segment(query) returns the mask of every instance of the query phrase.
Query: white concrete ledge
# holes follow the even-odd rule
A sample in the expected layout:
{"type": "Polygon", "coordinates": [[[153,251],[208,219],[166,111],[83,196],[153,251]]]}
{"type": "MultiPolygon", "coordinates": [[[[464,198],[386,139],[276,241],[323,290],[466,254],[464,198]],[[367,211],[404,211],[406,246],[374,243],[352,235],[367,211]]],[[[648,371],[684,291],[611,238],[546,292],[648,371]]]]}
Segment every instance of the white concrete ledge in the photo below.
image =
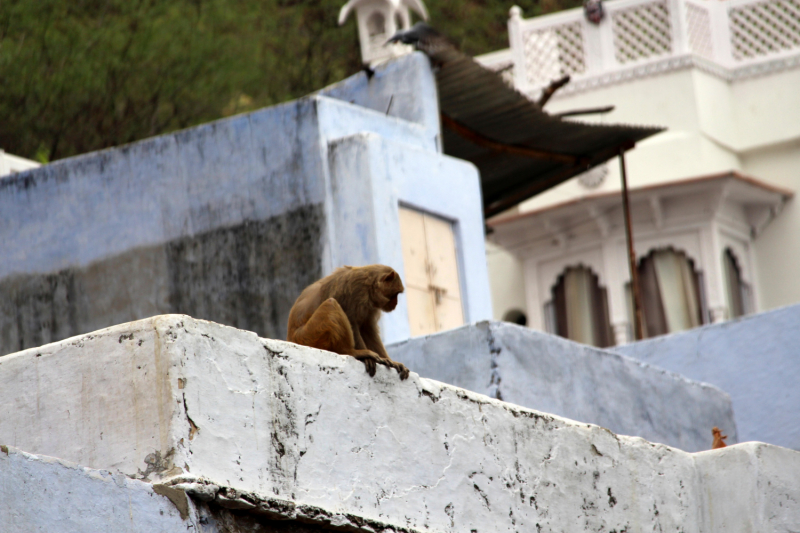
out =
{"type": "Polygon", "coordinates": [[[695,455],[637,438],[617,436],[602,428],[519,407],[414,375],[400,382],[395,371],[381,368],[373,380],[354,359],[258,337],[254,334],[183,316],[166,315],[123,325],[0,358],[0,404],[8,407],[0,422],[0,443],[151,481],[174,479],[178,475],[205,479],[215,485],[324,510],[331,515],[348,515],[405,528],[434,531],[698,531],[748,531],[732,524],[752,524],[752,531],[787,531],[800,521],[800,453],[753,442],[695,455]]]}

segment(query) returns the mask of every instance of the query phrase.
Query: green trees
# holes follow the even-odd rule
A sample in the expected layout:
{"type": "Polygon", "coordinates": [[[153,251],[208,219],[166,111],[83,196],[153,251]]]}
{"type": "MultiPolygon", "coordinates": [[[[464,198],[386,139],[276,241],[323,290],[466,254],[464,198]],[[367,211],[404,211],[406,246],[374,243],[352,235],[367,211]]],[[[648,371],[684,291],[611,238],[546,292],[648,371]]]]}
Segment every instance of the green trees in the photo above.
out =
{"type": "MultiPolygon", "coordinates": [[[[336,26],[337,13],[344,0],[30,0],[6,0],[0,3],[0,148],[25,157],[47,161],[120,144],[299,97],[352,74],[361,67],[355,22],[351,19],[343,28],[336,26]]],[[[429,0],[431,23],[449,35],[466,53],[477,54],[507,47],[506,19],[510,3],[481,0],[429,0]]],[[[545,0],[541,3],[518,2],[528,16],[569,6],[576,0],[545,0]]]]}

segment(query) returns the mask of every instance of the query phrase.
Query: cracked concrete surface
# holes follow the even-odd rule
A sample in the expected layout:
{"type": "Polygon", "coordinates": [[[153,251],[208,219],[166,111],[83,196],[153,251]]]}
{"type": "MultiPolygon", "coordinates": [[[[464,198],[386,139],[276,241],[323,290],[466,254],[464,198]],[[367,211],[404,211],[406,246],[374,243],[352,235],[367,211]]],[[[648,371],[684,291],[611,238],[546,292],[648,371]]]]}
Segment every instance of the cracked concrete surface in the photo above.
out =
{"type": "Polygon", "coordinates": [[[750,524],[753,531],[790,531],[800,520],[800,453],[758,443],[748,443],[695,455],[633,437],[618,436],[606,429],[511,404],[414,375],[402,382],[394,370],[381,367],[371,379],[361,363],[351,358],[258,337],[251,333],[179,315],[166,315],[123,325],[0,358],[0,403],[12,407],[0,421],[0,443],[135,477],[155,463],[148,476],[152,482],[171,484],[188,491],[193,479],[203,479],[219,489],[197,489],[192,498],[236,501],[247,492],[242,508],[270,499],[309,509],[312,515],[341,516],[414,530],[447,531],[731,531],[733,523],[750,524]]]}

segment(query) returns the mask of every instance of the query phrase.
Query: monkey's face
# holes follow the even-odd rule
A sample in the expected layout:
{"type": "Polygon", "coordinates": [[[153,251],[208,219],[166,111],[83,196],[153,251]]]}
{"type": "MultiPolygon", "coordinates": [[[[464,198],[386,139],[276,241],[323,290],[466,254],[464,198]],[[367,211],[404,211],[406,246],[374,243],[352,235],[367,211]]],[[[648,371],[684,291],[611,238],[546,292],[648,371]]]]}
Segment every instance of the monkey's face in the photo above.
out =
{"type": "Polygon", "coordinates": [[[398,302],[398,296],[399,295],[395,294],[394,295],[390,297],[388,303],[383,307],[383,311],[389,312],[393,311],[396,307],[398,302]]]}
{"type": "Polygon", "coordinates": [[[384,312],[390,312],[394,310],[398,303],[398,295],[405,290],[399,275],[393,270],[380,278],[380,291],[385,300],[380,307],[384,312]]]}

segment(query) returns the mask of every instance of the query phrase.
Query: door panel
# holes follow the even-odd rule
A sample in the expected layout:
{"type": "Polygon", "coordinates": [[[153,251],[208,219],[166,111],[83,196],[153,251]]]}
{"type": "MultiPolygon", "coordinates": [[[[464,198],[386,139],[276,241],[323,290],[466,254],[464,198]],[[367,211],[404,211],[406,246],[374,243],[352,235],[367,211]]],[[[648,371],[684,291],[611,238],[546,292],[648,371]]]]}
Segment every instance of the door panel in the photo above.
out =
{"type": "Polygon", "coordinates": [[[424,221],[424,215],[420,212],[401,207],[399,210],[402,248],[404,264],[404,273],[403,280],[406,286],[427,290],[429,285],[427,268],[426,245],[424,221]]]}
{"type": "Polygon", "coordinates": [[[424,219],[431,284],[445,290],[447,297],[460,298],[460,293],[457,258],[452,223],[430,216],[425,216],[424,219]]]}
{"type": "Polygon", "coordinates": [[[453,328],[458,327],[464,324],[463,314],[461,300],[447,297],[440,297],[439,304],[435,307],[437,323],[437,330],[440,331],[453,328]]]}
{"type": "Polygon", "coordinates": [[[426,335],[464,325],[464,315],[461,300],[456,244],[452,224],[444,220],[410,209],[400,207],[399,212],[404,268],[403,278],[406,288],[411,336],[426,335]]]}
{"type": "Polygon", "coordinates": [[[406,290],[409,315],[410,332],[412,336],[428,335],[437,331],[433,297],[430,291],[409,287],[406,290]]]}

